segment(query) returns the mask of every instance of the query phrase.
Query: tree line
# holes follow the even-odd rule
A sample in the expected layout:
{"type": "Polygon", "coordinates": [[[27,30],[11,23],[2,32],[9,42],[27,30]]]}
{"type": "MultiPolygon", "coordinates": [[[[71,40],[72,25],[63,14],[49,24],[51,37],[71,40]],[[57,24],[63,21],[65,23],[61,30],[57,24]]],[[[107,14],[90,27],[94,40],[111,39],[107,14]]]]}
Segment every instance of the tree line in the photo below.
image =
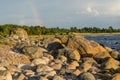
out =
{"type": "Polygon", "coordinates": [[[56,27],[57,28],[48,28],[44,26],[30,26],[22,25],[8,24],[3,24],[5,25],[0,25],[0,35],[4,36],[9,35],[9,33],[13,30],[11,29],[20,28],[24,28],[27,32],[29,35],[51,35],[58,34],[62,35],[63,34],[67,34],[71,32],[86,33],[111,33],[120,32],[120,29],[115,29],[111,26],[107,27],[109,28],[105,28],[91,27],[82,27],[84,28],[70,27],[69,29],[56,27]]]}

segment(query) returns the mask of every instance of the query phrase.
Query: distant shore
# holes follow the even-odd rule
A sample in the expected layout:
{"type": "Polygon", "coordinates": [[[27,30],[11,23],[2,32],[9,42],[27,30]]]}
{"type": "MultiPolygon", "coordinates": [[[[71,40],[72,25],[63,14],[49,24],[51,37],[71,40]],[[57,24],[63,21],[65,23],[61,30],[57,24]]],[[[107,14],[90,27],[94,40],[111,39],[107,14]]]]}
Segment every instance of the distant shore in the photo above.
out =
{"type": "Polygon", "coordinates": [[[107,36],[112,35],[120,35],[120,33],[76,33],[81,35],[84,36],[106,36],[109,35],[107,36]]]}

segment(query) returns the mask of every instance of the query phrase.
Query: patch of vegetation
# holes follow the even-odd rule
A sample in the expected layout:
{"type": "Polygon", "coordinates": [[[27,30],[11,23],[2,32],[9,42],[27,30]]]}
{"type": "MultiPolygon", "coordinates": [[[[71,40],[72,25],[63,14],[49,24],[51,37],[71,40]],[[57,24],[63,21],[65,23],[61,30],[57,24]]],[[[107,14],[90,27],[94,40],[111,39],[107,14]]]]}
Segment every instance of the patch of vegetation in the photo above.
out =
{"type": "Polygon", "coordinates": [[[92,27],[85,27],[81,28],[75,27],[70,27],[69,29],[56,27],[56,28],[51,27],[53,28],[48,28],[44,26],[30,26],[22,25],[24,26],[11,24],[6,24],[4,25],[0,25],[0,35],[5,36],[10,34],[13,29],[18,28],[23,28],[27,31],[28,35],[53,35],[57,34],[61,35],[65,34],[63,35],[70,33],[70,32],[85,33],[119,33],[120,31],[120,29],[115,29],[111,26],[110,26],[107,28],[92,27]]]}
{"type": "Polygon", "coordinates": [[[13,45],[7,42],[4,42],[0,41],[0,44],[5,45],[13,45]]]}

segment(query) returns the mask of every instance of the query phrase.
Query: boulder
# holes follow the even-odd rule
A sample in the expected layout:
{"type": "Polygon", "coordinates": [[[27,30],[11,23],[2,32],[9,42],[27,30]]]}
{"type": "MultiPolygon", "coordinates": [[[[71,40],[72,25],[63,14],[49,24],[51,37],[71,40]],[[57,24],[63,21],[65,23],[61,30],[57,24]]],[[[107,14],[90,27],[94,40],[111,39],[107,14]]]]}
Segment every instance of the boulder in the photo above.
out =
{"type": "Polygon", "coordinates": [[[73,49],[67,48],[63,48],[65,49],[60,49],[59,48],[57,57],[64,56],[68,59],[66,60],[74,60],[79,61],[81,57],[78,51],[73,49]]]}
{"type": "Polygon", "coordinates": [[[76,69],[72,74],[76,75],[74,76],[79,76],[82,72],[78,69],[76,69]]]}
{"type": "Polygon", "coordinates": [[[80,71],[84,72],[88,72],[88,71],[92,73],[95,73],[99,71],[98,66],[99,68],[99,66],[96,61],[92,58],[84,58],[82,59],[83,63],[81,63],[80,67],[80,71]]]}
{"type": "Polygon", "coordinates": [[[85,55],[95,55],[96,53],[105,52],[106,52],[106,49],[102,46],[96,42],[91,40],[92,41],[87,40],[83,37],[79,35],[72,35],[74,36],[69,36],[67,47],[73,49],[77,50],[76,49],[78,50],[80,54],[84,56],[85,55]]]}
{"type": "Polygon", "coordinates": [[[3,80],[12,80],[12,76],[9,71],[5,70],[0,70],[0,79],[3,80]]]}
{"type": "Polygon", "coordinates": [[[112,58],[108,58],[105,62],[101,64],[102,66],[103,67],[105,68],[103,69],[114,69],[115,70],[119,68],[120,62],[112,58]]]}
{"type": "Polygon", "coordinates": [[[57,75],[53,77],[53,80],[65,80],[63,77],[59,76],[57,76],[57,75]]]}
{"type": "Polygon", "coordinates": [[[40,75],[45,75],[46,77],[53,76],[57,73],[50,67],[46,65],[41,64],[37,66],[36,72],[40,75]]]}
{"type": "Polygon", "coordinates": [[[67,57],[66,57],[62,55],[58,57],[60,58],[58,59],[60,59],[62,63],[67,62],[67,57]]]}
{"type": "Polygon", "coordinates": [[[8,49],[9,50],[6,50],[1,53],[0,54],[0,60],[1,62],[5,62],[4,66],[5,65],[12,64],[18,65],[19,64],[30,64],[30,61],[28,57],[22,54],[17,53],[12,51],[8,49]],[[6,56],[7,56],[7,57],[6,58],[6,56]]]}
{"type": "Polygon", "coordinates": [[[24,80],[26,76],[25,75],[21,73],[17,79],[18,80],[24,80]]]}
{"type": "Polygon", "coordinates": [[[117,74],[114,74],[112,79],[110,80],[120,80],[120,73],[115,73],[117,74]]]}
{"type": "Polygon", "coordinates": [[[49,80],[45,77],[40,77],[40,79],[38,80],[49,80]]]}
{"type": "Polygon", "coordinates": [[[120,53],[117,51],[111,51],[110,53],[111,57],[113,57],[115,59],[119,60],[120,58],[120,53]]]}
{"type": "Polygon", "coordinates": [[[32,62],[34,65],[35,66],[39,65],[40,64],[48,64],[49,63],[49,59],[45,57],[41,57],[43,58],[38,58],[33,60],[32,62]]]}
{"type": "Polygon", "coordinates": [[[77,61],[74,61],[70,63],[67,67],[67,69],[74,69],[72,70],[76,69],[77,66],[78,68],[79,64],[77,61]]]}
{"type": "Polygon", "coordinates": [[[26,31],[22,28],[15,28],[17,29],[13,29],[10,34],[10,38],[11,37],[15,39],[24,39],[22,40],[28,39],[28,35],[26,31]]]}
{"type": "Polygon", "coordinates": [[[68,38],[69,36],[64,35],[60,35],[58,36],[54,36],[59,39],[60,39],[61,43],[65,44],[65,46],[68,40],[68,38]]]}
{"type": "Polygon", "coordinates": [[[31,59],[38,58],[42,57],[45,50],[45,49],[39,47],[33,46],[27,46],[23,48],[22,52],[31,59]]]}
{"type": "Polygon", "coordinates": [[[55,70],[60,70],[62,68],[62,64],[54,64],[49,66],[55,70]]]}
{"type": "Polygon", "coordinates": [[[92,74],[88,72],[84,73],[79,76],[79,80],[96,80],[93,74],[92,74]]]}
{"type": "Polygon", "coordinates": [[[99,63],[101,63],[105,61],[109,58],[111,57],[109,53],[107,52],[102,52],[98,53],[92,57],[99,63]]]}
{"type": "Polygon", "coordinates": [[[109,53],[113,51],[110,47],[105,46],[104,48],[105,48],[109,53]]]}
{"type": "Polygon", "coordinates": [[[70,60],[75,60],[79,61],[81,57],[78,51],[76,50],[68,49],[67,51],[67,55],[70,60]]]}

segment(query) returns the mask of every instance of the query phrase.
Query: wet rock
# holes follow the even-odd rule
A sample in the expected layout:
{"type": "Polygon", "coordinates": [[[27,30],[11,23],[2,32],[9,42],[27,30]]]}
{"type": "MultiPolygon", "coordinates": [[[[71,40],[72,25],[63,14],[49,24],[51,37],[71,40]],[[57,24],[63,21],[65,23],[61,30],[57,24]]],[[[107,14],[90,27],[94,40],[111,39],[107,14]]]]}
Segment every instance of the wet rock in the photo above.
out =
{"type": "Polygon", "coordinates": [[[79,78],[79,80],[96,80],[93,74],[92,74],[88,72],[81,74],[79,78]]]}

